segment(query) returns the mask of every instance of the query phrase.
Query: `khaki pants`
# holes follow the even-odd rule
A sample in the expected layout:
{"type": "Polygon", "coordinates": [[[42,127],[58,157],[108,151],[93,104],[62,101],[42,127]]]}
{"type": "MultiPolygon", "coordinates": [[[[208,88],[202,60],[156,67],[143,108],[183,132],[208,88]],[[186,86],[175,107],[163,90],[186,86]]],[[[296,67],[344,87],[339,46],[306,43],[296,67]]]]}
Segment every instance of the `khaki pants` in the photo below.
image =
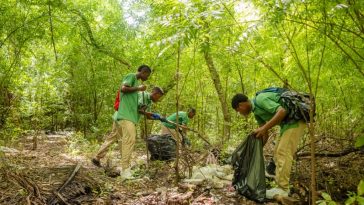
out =
{"type": "Polygon", "coordinates": [[[136,138],[136,128],[134,123],[130,121],[126,120],[121,120],[116,122],[114,120],[113,125],[112,131],[105,139],[105,141],[101,146],[96,156],[98,160],[104,157],[105,157],[106,154],[111,145],[117,141],[118,141],[119,149],[121,156],[121,165],[123,169],[127,169],[130,165],[130,161],[136,138]]]}
{"type": "Polygon", "coordinates": [[[172,135],[173,138],[176,138],[177,137],[177,133],[179,137],[181,137],[179,132],[176,131],[176,129],[170,128],[167,127],[162,125],[161,134],[162,135],[168,134],[172,135]]]}
{"type": "Polygon", "coordinates": [[[298,144],[301,138],[304,134],[304,131],[307,125],[302,121],[300,121],[298,127],[289,129],[284,132],[281,137],[278,137],[276,143],[274,155],[274,159],[276,164],[276,176],[275,180],[280,188],[284,190],[289,190],[289,182],[292,164],[293,162],[293,157],[297,149],[298,144]]]}

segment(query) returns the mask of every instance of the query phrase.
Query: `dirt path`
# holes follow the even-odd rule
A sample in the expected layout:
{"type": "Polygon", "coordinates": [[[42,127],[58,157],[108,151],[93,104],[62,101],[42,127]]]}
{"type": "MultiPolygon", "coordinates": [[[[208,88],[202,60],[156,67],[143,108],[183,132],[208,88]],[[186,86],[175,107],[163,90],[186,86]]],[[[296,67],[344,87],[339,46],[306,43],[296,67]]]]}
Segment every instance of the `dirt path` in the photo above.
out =
{"type": "MultiPolygon", "coordinates": [[[[181,183],[177,185],[174,183],[175,175],[173,163],[150,163],[147,170],[145,163],[146,159],[143,141],[136,144],[136,150],[133,154],[133,160],[136,170],[137,179],[128,181],[122,181],[118,178],[111,178],[107,176],[102,168],[98,168],[91,164],[92,151],[91,144],[81,145],[77,142],[86,142],[83,138],[75,139],[72,133],[66,132],[50,135],[43,135],[39,137],[37,150],[32,150],[32,137],[23,137],[13,148],[5,147],[0,147],[0,204],[128,204],[156,204],[161,205],[168,204],[217,204],[257,204],[235,194],[231,186],[224,186],[216,189],[211,183],[204,183],[199,186],[181,183]],[[68,179],[70,182],[60,189],[68,179]],[[80,165],[79,169],[75,172],[76,165],[80,165]],[[69,178],[74,171],[74,178],[69,178]],[[83,150],[89,148],[88,152],[83,150]]],[[[363,153],[354,153],[340,158],[318,158],[318,189],[322,192],[327,192],[338,201],[344,201],[348,191],[356,191],[357,182],[364,176],[364,164],[363,153]]],[[[309,185],[310,161],[306,159],[300,159],[293,167],[291,194],[304,201],[308,201],[309,185]]],[[[113,159],[113,164],[119,164],[119,154],[115,150],[110,152],[109,158],[113,159]]],[[[264,152],[269,152],[269,145],[264,152]]],[[[269,202],[265,204],[277,204],[269,202]]]]}
{"type": "MultiPolygon", "coordinates": [[[[83,155],[79,153],[75,154],[70,154],[71,139],[72,133],[61,133],[52,135],[44,135],[39,137],[37,150],[31,150],[32,146],[32,137],[24,137],[17,145],[17,149],[2,147],[0,148],[5,154],[2,158],[2,166],[0,178],[2,182],[0,186],[0,204],[134,204],[196,204],[256,204],[236,195],[229,185],[219,189],[212,188],[210,184],[206,183],[198,186],[185,184],[174,185],[174,168],[172,164],[164,163],[150,164],[148,170],[141,168],[139,170],[139,178],[129,181],[122,182],[119,178],[111,178],[106,176],[102,168],[98,168],[91,164],[90,160],[91,158],[90,153],[83,155]],[[65,182],[70,179],[70,175],[74,172],[77,164],[80,164],[80,169],[75,173],[75,177],[61,190],[60,189],[65,182]]],[[[136,150],[134,158],[143,158],[143,151],[136,150]]],[[[118,153],[115,151],[110,153],[114,159],[114,163],[118,162],[118,153]]]]}

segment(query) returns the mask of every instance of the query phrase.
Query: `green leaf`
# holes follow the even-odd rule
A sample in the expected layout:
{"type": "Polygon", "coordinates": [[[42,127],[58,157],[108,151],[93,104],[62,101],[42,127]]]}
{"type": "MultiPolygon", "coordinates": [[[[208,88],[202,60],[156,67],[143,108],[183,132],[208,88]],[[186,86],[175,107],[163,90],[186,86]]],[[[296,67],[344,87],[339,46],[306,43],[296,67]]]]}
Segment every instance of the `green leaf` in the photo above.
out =
{"type": "Polygon", "coordinates": [[[322,196],[326,201],[331,201],[332,200],[330,195],[324,192],[323,191],[322,196]]]}
{"type": "Polygon", "coordinates": [[[350,205],[354,203],[355,201],[355,197],[350,197],[345,201],[345,205],[350,205]]]}
{"type": "Polygon", "coordinates": [[[361,180],[359,184],[357,190],[358,188],[357,192],[358,190],[358,196],[360,196],[364,194],[364,180],[361,180]]]}
{"type": "Polygon", "coordinates": [[[357,200],[358,204],[360,205],[364,205],[364,198],[363,197],[359,197],[358,195],[357,200]]]}
{"type": "Polygon", "coordinates": [[[318,205],[326,205],[326,201],[324,200],[320,200],[316,202],[318,205]]]}
{"type": "Polygon", "coordinates": [[[355,147],[358,148],[364,146],[364,135],[359,137],[356,139],[355,147]]]}
{"type": "Polygon", "coordinates": [[[330,205],[336,205],[336,202],[335,201],[331,201],[327,204],[330,205]]]}

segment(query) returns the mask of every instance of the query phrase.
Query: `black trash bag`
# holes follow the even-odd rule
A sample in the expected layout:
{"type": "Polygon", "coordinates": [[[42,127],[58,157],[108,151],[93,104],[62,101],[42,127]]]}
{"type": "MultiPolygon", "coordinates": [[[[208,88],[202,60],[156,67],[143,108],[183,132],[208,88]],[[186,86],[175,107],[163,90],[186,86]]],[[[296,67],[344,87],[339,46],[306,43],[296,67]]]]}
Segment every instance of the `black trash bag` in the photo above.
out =
{"type": "Polygon", "coordinates": [[[147,142],[147,146],[149,151],[151,155],[151,160],[159,160],[164,161],[173,159],[176,155],[176,142],[173,138],[172,136],[167,134],[168,135],[152,135],[148,137],[147,142]]]}
{"type": "Polygon", "coordinates": [[[237,192],[251,200],[261,203],[265,201],[266,192],[265,175],[265,171],[263,153],[263,149],[262,140],[254,136],[254,134],[250,134],[235,150],[232,155],[231,161],[234,171],[234,176],[232,184],[237,192]]]}

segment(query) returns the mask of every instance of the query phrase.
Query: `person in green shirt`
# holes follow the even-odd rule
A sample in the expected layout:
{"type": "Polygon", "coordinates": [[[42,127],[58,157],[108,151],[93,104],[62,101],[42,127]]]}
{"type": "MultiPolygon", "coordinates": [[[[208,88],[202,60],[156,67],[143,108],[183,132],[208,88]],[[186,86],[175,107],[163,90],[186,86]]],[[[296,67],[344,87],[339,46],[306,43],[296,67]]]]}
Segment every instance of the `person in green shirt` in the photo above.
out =
{"type": "Polygon", "coordinates": [[[152,103],[155,103],[159,101],[160,99],[164,94],[164,92],[162,88],[156,86],[156,87],[153,88],[151,93],[144,91],[146,92],[139,92],[138,95],[138,107],[139,113],[146,116],[148,120],[149,119],[154,120],[159,120],[163,121],[163,119],[159,114],[151,112],[152,103]]]}
{"type": "MultiPolygon", "coordinates": [[[[149,99],[154,102],[157,102],[164,92],[159,88],[153,89],[152,94],[145,93],[146,85],[141,85],[139,81],[146,81],[151,73],[150,67],[146,65],[143,65],[138,68],[137,73],[131,73],[126,75],[123,79],[121,84],[120,102],[118,110],[113,114],[113,125],[112,132],[105,138],[105,142],[101,146],[95,157],[92,159],[92,163],[97,166],[101,167],[100,159],[105,156],[109,148],[114,142],[118,141],[121,157],[121,166],[124,173],[130,173],[130,168],[129,170],[131,155],[134,147],[136,136],[136,125],[139,121],[140,113],[147,114],[147,118],[153,118],[152,113],[145,113],[145,111],[138,111],[143,105],[139,99],[139,92],[144,92],[145,98],[144,100],[149,99]]],[[[145,104],[147,107],[151,105],[151,102],[145,104]]]]}
{"type": "Polygon", "coordinates": [[[252,112],[260,127],[254,130],[255,136],[258,138],[262,138],[264,145],[269,137],[268,132],[271,128],[279,124],[281,129],[280,135],[276,139],[276,143],[274,151],[274,158],[276,165],[275,174],[276,172],[275,180],[278,186],[278,187],[267,190],[266,194],[266,198],[271,199],[277,195],[288,196],[289,192],[289,181],[293,157],[297,149],[299,141],[304,134],[304,132],[306,125],[303,120],[286,123],[283,121],[287,115],[287,110],[279,103],[280,97],[280,93],[270,92],[265,92],[257,95],[251,101],[245,94],[236,94],[232,99],[232,108],[242,115],[246,117],[252,112]]]}
{"type": "MultiPolygon", "coordinates": [[[[179,133],[176,129],[177,117],[177,113],[173,113],[173,114],[169,116],[166,118],[166,122],[162,122],[162,126],[161,135],[170,134],[174,135],[172,136],[177,136],[177,133],[179,133]]],[[[193,108],[189,108],[187,112],[182,111],[178,112],[178,124],[179,124],[181,129],[185,136],[187,129],[187,124],[188,124],[190,119],[191,119],[195,116],[196,112],[197,111],[193,108]]],[[[188,141],[187,137],[185,140],[188,141]]]]}

